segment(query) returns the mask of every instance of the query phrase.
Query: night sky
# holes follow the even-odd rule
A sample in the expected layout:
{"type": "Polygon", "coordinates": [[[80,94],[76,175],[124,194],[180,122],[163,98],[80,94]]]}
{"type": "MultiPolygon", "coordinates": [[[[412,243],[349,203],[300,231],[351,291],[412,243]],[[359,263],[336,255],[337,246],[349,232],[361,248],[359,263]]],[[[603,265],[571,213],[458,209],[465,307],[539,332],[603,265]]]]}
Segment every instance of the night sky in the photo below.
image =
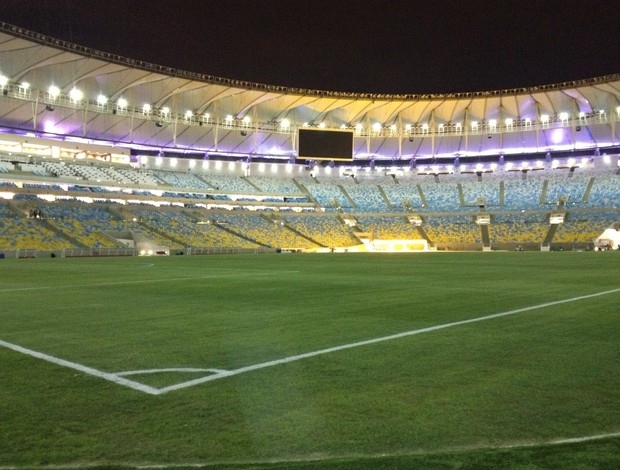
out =
{"type": "Polygon", "coordinates": [[[488,90],[539,85],[600,76],[620,72],[620,1],[616,0],[426,1],[306,0],[302,1],[238,0],[2,0],[0,20],[89,47],[176,68],[229,78],[277,85],[337,91],[384,93],[437,93],[488,90]]]}

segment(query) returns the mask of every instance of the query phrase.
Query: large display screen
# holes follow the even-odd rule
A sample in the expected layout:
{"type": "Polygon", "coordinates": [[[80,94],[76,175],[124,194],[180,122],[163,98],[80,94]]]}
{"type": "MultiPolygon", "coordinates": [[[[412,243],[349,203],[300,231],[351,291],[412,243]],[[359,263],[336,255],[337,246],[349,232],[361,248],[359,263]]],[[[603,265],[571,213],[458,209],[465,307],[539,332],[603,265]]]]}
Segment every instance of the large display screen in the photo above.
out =
{"type": "Polygon", "coordinates": [[[299,147],[298,158],[302,159],[317,160],[345,160],[349,161],[353,160],[353,131],[345,130],[329,130],[310,128],[300,128],[298,132],[298,141],[299,147]]]}

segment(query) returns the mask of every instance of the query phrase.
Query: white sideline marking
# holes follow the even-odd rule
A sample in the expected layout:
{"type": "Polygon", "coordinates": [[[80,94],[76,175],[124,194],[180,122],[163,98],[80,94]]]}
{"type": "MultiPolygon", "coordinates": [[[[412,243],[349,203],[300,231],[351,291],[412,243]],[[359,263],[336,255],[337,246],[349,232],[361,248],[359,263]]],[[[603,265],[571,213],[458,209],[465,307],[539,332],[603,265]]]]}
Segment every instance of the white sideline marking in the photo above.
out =
{"type": "Polygon", "coordinates": [[[0,340],[0,346],[4,347],[23,354],[52,363],[61,366],[76,370],[85,374],[93,376],[149,394],[156,395],[160,393],[158,389],[133,381],[126,379],[115,374],[108,373],[86,366],[52,356],[17,345],[0,340]]]}
{"type": "MultiPolygon", "coordinates": [[[[471,446],[453,447],[417,452],[398,452],[374,454],[338,455],[328,455],[322,458],[310,457],[301,457],[281,458],[248,462],[242,462],[246,466],[250,465],[257,466],[264,464],[272,465],[310,462],[315,466],[323,462],[331,462],[338,459],[349,458],[388,458],[410,456],[437,455],[441,453],[451,453],[467,451],[482,451],[502,449],[513,449],[543,447],[600,440],[620,437],[620,431],[605,434],[559,439],[548,441],[539,441],[523,443],[494,445],[490,446],[471,446]]],[[[143,469],[198,468],[217,468],[223,465],[231,465],[235,466],[235,462],[220,463],[216,462],[166,463],[136,463],[124,461],[120,462],[96,462],[88,462],[34,466],[30,465],[26,467],[10,465],[0,465],[0,470],[14,470],[39,469],[43,470],[58,469],[72,469],[99,468],[103,466],[143,469]]]]}
{"type": "Polygon", "coordinates": [[[265,368],[344,350],[378,343],[467,324],[479,322],[553,306],[592,298],[620,292],[620,288],[604,291],[536,305],[470,319],[447,323],[424,328],[332,347],[247,366],[231,370],[211,369],[200,369],[196,370],[191,368],[171,369],[150,369],[142,371],[132,371],[117,373],[109,373],[32,350],[4,341],[0,340],[0,346],[58,365],[69,368],[152,395],[158,395],[219,379],[265,368]],[[157,388],[124,378],[123,375],[132,375],[171,371],[204,371],[214,372],[215,374],[183,382],[162,388],[157,388]]]}
{"type": "Polygon", "coordinates": [[[614,433],[610,433],[597,435],[576,437],[572,438],[566,438],[553,440],[548,442],[548,444],[556,445],[563,444],[578,443],[604,439],[614,437],[620,437],[620,432],[616,432],[614,433]]]}
{"type": "Polygon", "coordinates": [[[291,362],[348,349],[364,346],[405,337],[439,330],[472,323],[484,321],[566,303],[577,301],[610,294],[620,292],[620,288],[616,288],[611,290],[550,302],[470,319],[443,324],[425,328],[403,332],[387,336],[370,339],[319,350],[247,366],[184,382],[160,389],[161,394],[171,391],[193,386],[230,376],[291,362]]]}
{"type": "MultiPolygon", "coordinates": [[[[38,286],[0,289],[0,293],[25,291],[46,290],[71,289],[75,288],[124,285],[130,285],[151,283],[185,281],[200,280],[227,277],[238,277],[240,274],[216,274],[201,276],[184,277],[174,278],[150,279],[126,281],[115,281],[77,284],[50,286],[38,286]]],[[[256,276],[261,276],[273,274],[276,272],[281,273],[292,273],[298,271],[255,271],[251,273],[246,272],[243,274],[250,274],[256,276]]]]}

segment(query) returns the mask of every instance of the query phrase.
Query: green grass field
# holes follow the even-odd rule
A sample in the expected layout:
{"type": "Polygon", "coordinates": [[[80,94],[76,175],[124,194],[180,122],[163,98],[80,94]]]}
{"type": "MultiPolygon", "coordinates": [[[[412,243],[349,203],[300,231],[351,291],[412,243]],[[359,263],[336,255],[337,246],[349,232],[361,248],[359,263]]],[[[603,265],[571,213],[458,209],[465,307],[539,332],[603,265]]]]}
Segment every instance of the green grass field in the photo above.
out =
{"type": "Polygon", "coordinates": [[[620,459],[620,253],[567,252],[523,253],[434,253],[407,255],[339,254],[287,254],[149,258],[0,260],[0,468],[175,466],[201,465],[222,468],[619,468],[620,459]],[[558,441],[592,437],[597,439],[568,443],[558,441]]]}

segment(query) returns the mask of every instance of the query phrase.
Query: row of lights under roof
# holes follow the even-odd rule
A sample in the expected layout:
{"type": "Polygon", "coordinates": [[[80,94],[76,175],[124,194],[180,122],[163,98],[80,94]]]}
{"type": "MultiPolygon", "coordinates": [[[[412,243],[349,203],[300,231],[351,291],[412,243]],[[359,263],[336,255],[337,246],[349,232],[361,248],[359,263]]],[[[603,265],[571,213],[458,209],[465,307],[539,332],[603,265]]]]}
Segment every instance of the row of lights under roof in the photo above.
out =
{"type": "MultiPolygon", "coordinates": [[[[490,119],[488,122],[470,121],[470,129],[475,130],[484,127],[492,130],[498,127],[498,119],[490,119]]],[[[398,132],[398,126],[394,124],[386,126],[379,122],[374,122],[371,127],[371,130],[376,133],[380,133],[384,129],[394,132],[398,132]]],[[[449,126],[459,132],[464,128],[463,123],[448,124],[442,123],[438,123],[436,127],[438,132],[444,132],[449,126]]],[[[431,127],[428,123],[424,123],[420,126],[407,124],[404,127],[405,132],[411,133],[415,127],[420,129],[424,132],[429,132],[431,127]]],[[[557,121],[567,124],[570,119],[570,115],[566,112],[562,112],[557,115],[557,121]]],[[[503,125],[507,128],[511,128],[517,125],[517,120],[510,118],[506,118],[503,125]]],[[[546,114],[541,114],[539,123],[546,125],[552,122],[550,115],[546,114]]],[[[304,122],[302,127],[316,127],[324,129],[328,126],[323,122],[317,124],[304,122]]],[[[526,118],[518,122],[526,127],[532,126],[535,122],[530,118],[526,118]]],[[[585,121],[589,115],[581,111],[578,115],[579,121],[585,121]]],[[[359,133],[365,128],[360,122],[352,128],[359,133]]],[[[345,124],[341,124],[340,129],[349,129],[352,127],[345,124]]],[[[600,110],[597,115],[602,116],[606,114],[604,110],[600,110]]],[[[615,109],[620,118],[620,105],[615,109]]]]}
{"type": "MultiPolygon", "coordinates": [[[[501,165],[494,162],[489,164],[479,163],[472,164],[460,163],[441,165],[421,165],[417,167],[418,173],[432,174],[442,172],[454,173],[456,167],[460,171],[496,171],[501,165]]],[[[371,172],[371,166],[360,167],[349,167],[341,166],[337,169],[330,166],[321,168],[315,165],[312,169],[312,174],[316,175],[321,171],[328,175],[337,171],[341,176],[345,174],[354,174],[360,171],[371,172]]],[[[238,162],[226,162],[219,160],[214,161],[202,160],[202,169],[210,169],[212,165],[217,170],[222,170],[226,164],[229,171],[246,168],[248,163],[238,162]]],[[[507,162],[503,165],[505,171],[536,169],[541,169],[545,167],[545,163],[541,160],[535,161],[522,161],[518,164],[513,162],[507,162]]],[[[551,168],[566,167],[584,167],[590,162],[590,158],[584,157],[579,160],[571,157],[563,162],[557,159],[551,161],[551,168]]],[[[260,162],[257,166],[258,173],[266,173],[268,166],[272,174],[278,173],[284,165],[274,163],[268,164],[260,162]]],[[[400,171],[408,173],[414,169],[409,166],[399,167],[388,167],[376,168],[377,171],[389,171],[396,172],[400,171]]],[[[175,168],[179,162],[175,157],[167,159],[170,167],[175,168]]],[[[288,163],[284,166],[286,173],[292,173],[294,168],[293,164],[288,163]]],[[[155,158],[155,163],[158,167],[163,165],[164,158],[159,156],[155,158]]],[[[189,160],[189,167],[193,169],[197,164],[197,160],[189,160]]],[[[609,156],[605,154],[603,163],[610,164],[611,160],[609,156]]],[[[149,157],[143,155],[140,162],[144,164],[148,162],[149,157]]],[[[305,166],[297,165],[300,173],[305,166]]]]}
{"type": "MultiPolygon", "coordinates": [[[[495,129],[498,125],[498,119],[491,119],[487,122],[470,121],[470,129],[476,130],[486,124],[488,128],[495,129]]],[[[74,86],[69,92],[68,96],[75,103],[80,102],[84,97],[83,91],[74,86]]],[[[399,127],[395,124],[386,126],[376,121],[371,127],[372,131],[377,133],[385,128],[395,133],[399,127]]],[[[61,89],[55,85],[51,85],[48,89],[49,98],[56,99],[61,95],[61,89]]],[[[441,133],[447,126],[452,126],[458,131],[464,126],[460,123],[450,124],[438,123],[437,130],[441,133]]],[[[571,116],[566,112],[560,112],[557,116],[557,120],[567,124],[571,116]]],[[[118,109],[126,109],[130,103],[121,96],[116,103],[118,109]]],[[[108,97],[100,93],[95,102],[104,107],[108,102],[108,97]]],[[[541,113],[539,122],[544,125],[551,122],[551,115],[541,113]]],[[[317,124],[304,122],[303,127],[312,127],[325,128],[328,126],[323,122],[317,124]]],[[[505,118],[504,123],[506,128],[514,127],[516,120],[512,118],[505,118]]],[[[148,103],[142,106],[143,114],[150,114],[154,108],[148,103]]],[[[8,77],[0,74],[0,89],[9,83],[8,77]]],[[[184,114],[184,119],[189,120],[195,118],[195,113],[188,109],[184,114]]],[[[284,129],[290,128],[290,121],[285,118],[280,122],[280,127],[284,129]]],[[[525,118],[519,122],[527,127],[533,124],[532,118],[525,118]]],[[[160,114],[166,116],[170,114],[170,108],[165,106],[160,109],[160,114]]],[[[578,113],[578,119],[581,121],[586,119],[589,115],[582,111],[578,113]]],[[[24,90],[28,90],[31,85],[27,82],[23,82],[18,85],[24,90]]],[[[236,120],[234,116],[228,114],[224,121],[232,123],[236,120]]],[[[250,125],[251,119],[248,115],[242,119],[243,125],[250,125]]],[[[357,132],[361,132],[364,127],[360,122],[353,127],[357,132]]],[[[422,131],[430,131],[429,123],[423,123],[421,127],[422,131]]],[[[405,132],[411,132],[414,126],[407,123],[404,127],[405,132]]],[[[210,113],[206,113],[201,116],[208,121],[210,117],[210,113]]],[[[352,127],[342,123],[340,129],[347,129],[352,127]]],[[[599,110],[598,114],[602,117],[606,114],[604,110],[599,110]]],[[[620,106],[616,106],[616,112],[620,118],[620,106]]]]}

